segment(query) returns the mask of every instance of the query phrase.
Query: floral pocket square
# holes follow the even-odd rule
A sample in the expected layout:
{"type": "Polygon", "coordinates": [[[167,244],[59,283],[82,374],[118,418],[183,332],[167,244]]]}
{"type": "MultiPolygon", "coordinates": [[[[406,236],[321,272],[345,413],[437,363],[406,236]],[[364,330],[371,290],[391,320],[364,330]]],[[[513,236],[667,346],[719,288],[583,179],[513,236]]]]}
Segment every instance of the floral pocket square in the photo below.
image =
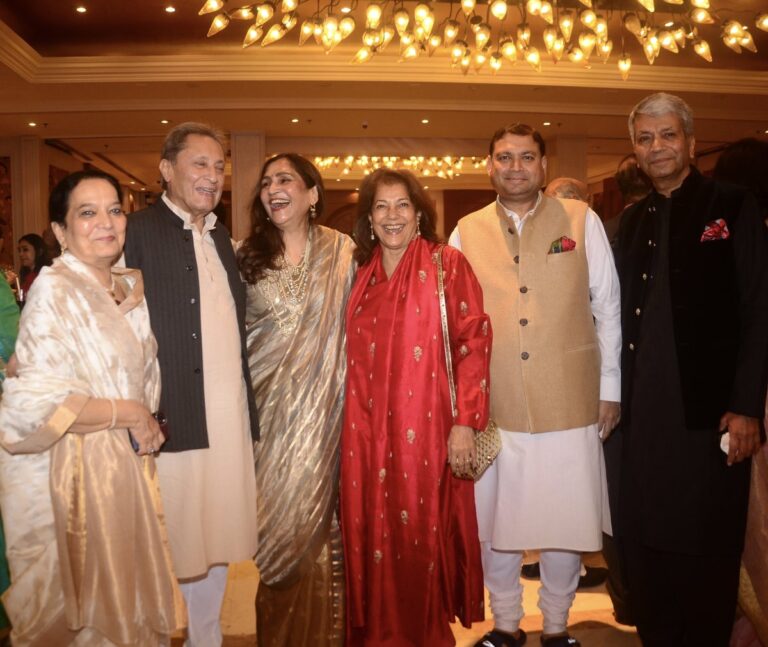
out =
{"type": "Polygon", "coordinates": [[[719,240],[724,240],[730,238],[730,233],[726,221],[721,218],[708,223],[705,227],[700,239],[700,242],[719,240]]]}
{"type": "Polygon", "coordinates": [[[551,245],[548,254],[555,254],[572,251],[576,248],[576,242],[566,236],[562,236],[562,237],[553,241],[551,245]]]}

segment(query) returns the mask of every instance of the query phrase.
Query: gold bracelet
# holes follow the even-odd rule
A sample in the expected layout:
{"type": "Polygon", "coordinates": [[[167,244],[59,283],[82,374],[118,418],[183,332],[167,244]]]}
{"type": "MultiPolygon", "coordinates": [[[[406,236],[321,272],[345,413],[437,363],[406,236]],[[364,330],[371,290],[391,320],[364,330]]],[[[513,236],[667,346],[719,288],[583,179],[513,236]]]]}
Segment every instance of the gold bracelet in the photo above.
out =
{"type": "Polygon", "coordinates": [[[111,420],[110,425],[107,429],[111,430],[115,428],[117,419],[117,406],[114,398],[110,398],[109,400],[111,407],[111,420]]]}

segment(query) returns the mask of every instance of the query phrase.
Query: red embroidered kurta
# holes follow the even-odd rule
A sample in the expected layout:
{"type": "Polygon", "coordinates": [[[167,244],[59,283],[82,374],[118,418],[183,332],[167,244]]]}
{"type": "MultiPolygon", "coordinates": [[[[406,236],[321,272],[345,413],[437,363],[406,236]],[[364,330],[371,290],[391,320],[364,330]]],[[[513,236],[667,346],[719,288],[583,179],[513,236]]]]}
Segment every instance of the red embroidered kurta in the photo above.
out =
{"type": "MultiPolygon", "coordinates": [[[[359,269],[347,309],[348,365],[344,427],[342,432],[341,511],[348,589],[348,645],[412,647],[455,644],[448,624],[457,616],[465,626],[484,618],[482,573],[472,481],[454,478],[447,464],[447,439],[453,423],[443,346],[437,288],[437,267],[432,256],[439,246],[417,237],[409,246],[392,276],[387,280],[378,247],[369,263],[359,269]]],[[[457,423],[481,429],[487,424],[491,333],[489,318],[484,312],[481,289],[465,257],[455,248],[443,247],[443,266],[450,336],[457,389],[457,423]]]]}

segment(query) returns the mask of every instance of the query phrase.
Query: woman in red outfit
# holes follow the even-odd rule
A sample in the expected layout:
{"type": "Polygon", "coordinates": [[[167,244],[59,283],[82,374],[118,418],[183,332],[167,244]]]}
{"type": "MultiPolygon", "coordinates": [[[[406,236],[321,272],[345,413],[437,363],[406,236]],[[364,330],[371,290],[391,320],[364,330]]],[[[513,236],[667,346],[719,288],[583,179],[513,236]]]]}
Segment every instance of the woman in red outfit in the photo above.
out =
{"type": "Polygon", "coordinates": [[[368,176],[361,186],[355,232],[359,269],[347,309],[348,367],[344,427],[342,433],[341,510],[348,588],[347,645],[414,647],[454,645],[450,624],[457,617],[466,626],[484,618],[482,572],[475,512],[473,481],[455,477],[475,458],[474,430],[484,428],[487,422],[491,330],[488,316],[484,313],[481,289],[465,257],[457,250],[437,243],[434,207],[413,174],[381,168],[368,176]],[[457,391],[457,412],[452,416],[442,337],[437,287],[436,253],[441,247],[449,329],[457,391]]]}

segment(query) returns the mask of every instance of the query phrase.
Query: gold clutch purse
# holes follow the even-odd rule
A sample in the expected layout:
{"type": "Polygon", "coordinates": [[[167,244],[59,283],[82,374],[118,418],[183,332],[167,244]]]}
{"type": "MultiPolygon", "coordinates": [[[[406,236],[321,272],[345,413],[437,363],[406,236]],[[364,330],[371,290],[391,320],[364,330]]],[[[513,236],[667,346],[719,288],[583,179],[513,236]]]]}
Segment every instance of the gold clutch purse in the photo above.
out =
{"type": "MultiPolygon", "coordinates": [[[[485,430],[475,432],[475,438],[477,458],[475,464],[467,471],[460,473],[453,472],[456,476],[478,480],[499,454],[501,447],[501,438],[497,424],[490,418],[485,430]]],[[[443,342],[446,361],[452,410],[454,418],[456,414],[456,391],[453,373],[448,326],[447,312],[444,287],[442,260],[442,246],[435,254],[437,269],[438,293],[440,308],[443,342]]]]}

